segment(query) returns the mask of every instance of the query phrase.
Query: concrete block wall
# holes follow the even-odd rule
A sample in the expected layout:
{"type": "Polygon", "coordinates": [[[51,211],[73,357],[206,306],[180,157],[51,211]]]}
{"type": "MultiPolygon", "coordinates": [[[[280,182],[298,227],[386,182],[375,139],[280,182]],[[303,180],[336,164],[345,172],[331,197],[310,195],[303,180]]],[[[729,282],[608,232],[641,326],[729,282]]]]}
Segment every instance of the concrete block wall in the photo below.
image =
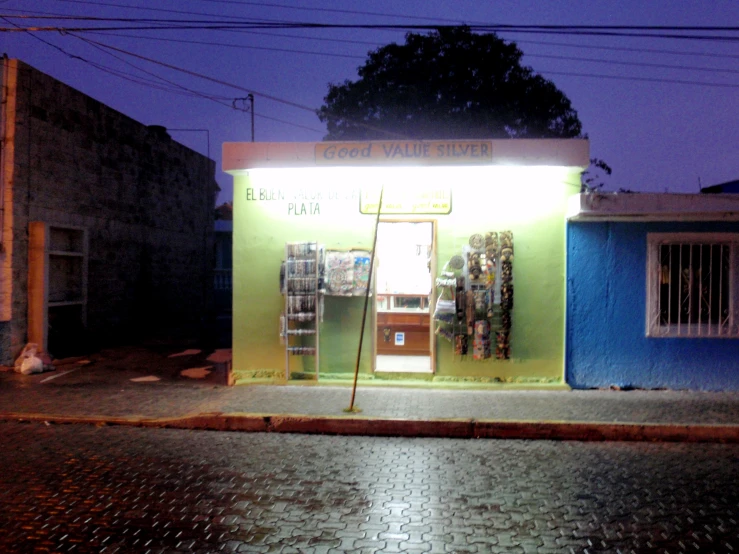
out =
{"type": "Polygon", "coordinates": [[[89,246],[87,326],[94,345],[176,335],[196,338],[204,331],[212,312],[213,220],[216,191],[214,162],[171,139],[163,128],[140,123],[21,62],[9,59],[4,65],[16,74],[11,92],[15,95],[14,159],[12,181],[12,264],[13,270],[12,319],[9,346],[13,356],[24,346],[27,320],[28,222],[37,221],[88,229],[89,246]]]}

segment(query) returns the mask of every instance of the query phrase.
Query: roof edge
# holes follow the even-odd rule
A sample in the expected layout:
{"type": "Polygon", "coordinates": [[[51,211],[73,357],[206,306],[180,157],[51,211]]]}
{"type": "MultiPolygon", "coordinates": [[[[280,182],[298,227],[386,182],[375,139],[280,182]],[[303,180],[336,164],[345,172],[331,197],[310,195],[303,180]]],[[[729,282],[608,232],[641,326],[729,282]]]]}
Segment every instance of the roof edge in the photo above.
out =
{"type": "Polygon", "coordinates": [[[223,143],[222,158],[223,171],[233,174],[255,168],[370,166],[431,165],[510,165],[575,167],[585,169],[589,164],[589,141],[585,139],[451,139],[445,140],[359,141],[325,142],[276,142],[272,143],[238,142],[223,143]],[[354,150],[358,155],[329,158],[322,154],[331,146],[354,150]],[[449,155],[449,152],[460,153],[455,147],[476,155],[449,155]],[[444,148],[447,155],[435,156],[439,148],[444,148]],[[372,156],[361,156],[362,152],[371,152],[372,156]]]}
{"type": "Polygon", "coordinates": [[[664,221],[669,220],[692,221],[739,221],[739,195],[729,193],[708,195],[685,193],[617,193],[587,193],[574,195],[569,198],[566,216],[566,220],[577,222],[608,221],[664,221]]]}

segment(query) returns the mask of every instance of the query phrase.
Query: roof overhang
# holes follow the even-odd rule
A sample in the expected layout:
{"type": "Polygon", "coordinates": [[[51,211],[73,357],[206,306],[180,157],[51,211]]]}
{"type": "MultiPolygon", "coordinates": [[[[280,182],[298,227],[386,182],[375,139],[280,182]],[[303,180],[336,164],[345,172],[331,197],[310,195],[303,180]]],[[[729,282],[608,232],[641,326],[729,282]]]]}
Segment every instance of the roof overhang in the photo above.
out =
{"type": "Polygon", "coordinates": [[[689,194],[667,193],[586,193],[574,195],[568,199],[567,220],[576,222],[611,221],[739,221],[739,194],[689,194]]]}

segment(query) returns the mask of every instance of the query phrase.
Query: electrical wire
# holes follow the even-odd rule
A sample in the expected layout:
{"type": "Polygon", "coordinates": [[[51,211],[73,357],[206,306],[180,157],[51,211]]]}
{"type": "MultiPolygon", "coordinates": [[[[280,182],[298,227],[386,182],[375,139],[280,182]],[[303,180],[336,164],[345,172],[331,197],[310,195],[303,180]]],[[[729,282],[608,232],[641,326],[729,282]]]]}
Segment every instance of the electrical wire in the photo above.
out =
{"type": "MultiPolygon", "coordinates": [[[[66,56],[88,64],[93,67],[108,74],[127,80],[136,84],[142,85],[167,92],[179,94],[186,96],[203,98],[233,109],[233,105],[222,101],[227,97],[218,97],[197,92],[157,76],[161,80],[174,85],[166,88],[157,82],[149,79],[144,79],[86,59],[81,56],[73,54],[54,44],[32,35],[36,39],[48,46],[57,50],[66,56]]],[[[323,131],[315,128],[269,116],[260,114],[255,111],[254,116],[315,132],[323,133],[323,131]]],[[[120,60],[140,71],[150,74],[150,73],[127,62],[120,60]]],[[[80,37],[76,37],[88,43],[93,42],[80,37]]],[[[7,23],[13,25],[12,21],[7,23]]],[[[0,19],[5,19],[1,15],[0,19]]]]}
{"type": "MultiPolygon", "coordinates": [[[[648,53],[716,58],[739,59],[739,55],[703,52],[695,52],[659,49],[635,48],[612,46],[605,47],[591,45],[525,40],[516,40],[517,44],[531,44],[572,48],[632,52],[641,54],[648,53]]],[[[359,44],[374,47],[379,47],[383,45],[381,42],[306,36],[243,30],[223,30],[228,32],[247,33],[256,35],[305,40],[340,43],[345,44],[359,44]]],[[[93,2],[86,0],[57,0],[55,1],[104,6],[119,7],[126,9],[156,11],[197,15],[215,16],[215,14],[158,8],[152,8],[102,2],[93,2]]],[[[298,10],[313,9],[258,2],[244,2],[243,4],[290,8],[298,10]]],[[[389,14],[378,14],[372,14],[390,17],[400,17],[410,19],[433,19],[417,16],[389,14]]],[[[359,14],[366,14],[366,12],[325,8],[321,11],[359,14]]],[[[34,13],[46,15],[67,15],[25,10],[24,13],[34,13]]],[[[146,38],[141,36],[123,35],[110,32],[110,36],[128,36],[134,38],[146,38]]],[[[220,17],[240,19],[240,17],[221,14],[220,17]]],[[[455,21],[449,19],[439,18],[436,21],[455,21]]]]}
{"type": "Polygon", "coordinates": [[[200,41],[147,36],[116,33],[104,33],[91,31],[85,34],[101,34],[107,36],[114,36],[126,38],[133,38],[139,40],[147,40],[176,43],[213,46],[242,49],[281,52],[323,56],[364,60],[367,56],[359,56],[326,52],[298,50],[294,49],[279,48],[260,46],[243,45],[230,43],[225,43],[210,41],[200,41]]]}
{"type": "MultiPolygon", "coordinates": [[[[383,29],[396,30],[436,30],[457,27],[448,25],[408,25],[386,24],[339,24],[251,20],[245,20],[240,23],[231,23],[220,21],[198,20],[156,20],[144,18],[101,18],[77,17],[76,19],[88,21],[102,21],[158,23],[150,26],[86,27],[50,27],[0,28],[0,31],[69,32],[124,30],[181,30],[204,29],[308,29],[379,30],[383,29]]],[[[704,34],[674,34],[678,33],[739,31],[739,27],[720,26],[605,26],[568,25],[474,25],[469,28],[474,31],[564,35],[583,36],[603,36],[641,38],[651,38],[739,42],[739,36],[704,34]]],[[[13,18],[21,18],[24,16],[9,16],[13,18]]]]}
{"type": "MultiPolygon", "coordinates": [[[[152,75],[161,80],[173,86],[169,88],[158,86],[151,87],[162,90],[181,94],[187,96],[198,97],[215,102],[231,109],[235,109],[233,105],[234,99],[227,97],[210,95],[192,90],[188,88],[168,80],[158,75],[154,74],[126,61],[112,53],[108,52],[102,47],[87,39],[74,36],[91,46],[104,52],[125,64],[147,74],[152,75]],[[230,103],[224,102],[231,99],[230,103]]],[[[270,120],[311,131],[322,133],[324,131],[321,130],[270,116],[260,114],[255,111],[254,116],[260,118],[270,120]]],[[[117,70],[105,70],[113,75],[118,74],[117,70]]],[[[87,61],[96,68],[97,64],[87,61]]],[[[155,81],[145,80],[151,83],[157,84],[155,81]]],[[[144,81],[138,84],[146,84],[144,81]]]]}
{"type": "Polygon", "coordinates": [[[525,57],[548,59],[555,59],[560,60],[607,64],[626,66],[655,68],[666,69],[674,69],[684,71],[699,71],[717,73],[724,73],[739,74],[739,70],[730,69],[710,68],[691,66],[666,64],[662,64],[643,62],[628,62],[613,60],[605,60],[593,58],[588,58],[541,54],[530,54],[526,53],[525,57]]]}
{"type": "MultiPolygon", "coordinates": [[[[89,39],[85,39],[104,48],[112,50],[164,67],[215,83],[259,96],[272,101],[310,112],[315,115],[316,112],[314,108],[290,101],[268,94],[245,88],[241,86],[218,79],[150,58],[122,49],[96,41],[89,39]]],[[[367,124],[363,122],[355,122],[353,124],[378,132],[391,136],[402,138],[408,138],[394,132],[367,124]]],[[[75,36],[73,32],[69,34],[75,36]]]]}
{"type": "MultiPolygon", "coordinates": [[[[634,77],[581,73],[546,71],[547,74],[609,79],[674,83],[681,84],[711,86],[733,88],[738,88],[738,85],[723,83],[711,83],[683,80],[642,77],[634,77]]],[[[531,57],[536,57],[590,62],[597,63],[610,63],[620,65],[642,65],[650,67],[656,67],[668,69],[676,69],[706,71],[738,73],[734,70],[727,70],[703,68],[687,66],[673,66],[665,64],[658,64],[634,63],[605,60],[601,60],[590,58],[571,58],[563,56],[545,55],[527,54],[531,57]]],[[[97,45],[98,48],[111,49],[132,56],[179,71],[224,85],[233,87],[246,92],[254,93],[254,91],[202,75],[148,58],[120,49],[101,43],[83,38],[74,33],[69,34],[92,45],[97,45]]],[[[154,87],[170,92],[177,92],[197,96],[216,101],[216,97],[205,95],[202,93],[190,90],[175,83],[161,79],[170,84],[170,88],[159,84],[154,87]]],[[[72,57],[90,64],[99,69],[108,71],[117,76],[122,77],[126,74],[117,70],[113,70],[92,62],[81,57],[70,54],[57,46],[41,39],[31,32],[30,34],[42,42],[72,57]]],[[[268,99],[315,113],[315,109],[269,95],[257,92],[256,94],[268,99]]],[[[150,37],[136,37],[139,38],[146,38],[154,40],[165,40],[175,42],[190,42],[200,44],[211,44],[230,47],[238,47],[251,48],[247,46],[219,43],[210,43],[195,41],[182,41],[175,39],[166,39],[150,37]]],[[[521,27],[526,29],[519,32],[526,32],[532,29],[543,30],[560,29],[562,26],[504,26],[508,29],[515,27],[517,31],[521,27]]],[[[291,28],[336,28],[337,26],[333,25],[328,26],[324,25],[308,24],[304,25],[288,23],[286,25],[291,28]]],[[[685,29],[692,30],[735,30],[735,27],[690,27],[688,28],[675,28],[683,30],[685,29]]],[[[149,86],[155,86],[153,81],[136,77],[135,82],[149,86]]],[[[29,31],[10,21],[5,16],[1,16],[5,21],[20,31],[29,31]]],[[[621,29],[625,28],[634,29],[651,29],[655,28],[664,29],[668,27],[612,27],[621,29]]],[[[265,22],[258,22],[250,21],[248,25],[256,25],[261,29],[265,22]]],[[[318,55],[331,55],[327,53],[311,52],[302,51],[302,53],[318,55]]],[[[157,26],[157,30],[168,29],[181,29],[181,27],[163,27],[157,26]]],[[[350,26],[353,28],[373,28],[378,26],[350,26]]],[[[155,21],[159,22],[162,20],[155,20],[141,19],[141,21],[155,21]]],[[[593,28],[590,26],[577,26],[577,28],[593,28]]],[[[258,49],[270,49],[266,47],[252,47],[258,49]]],[[[354,58],[354,56],[340,55],[343,57],[350,57],[354,58]]],[[[628,36],[643,36],[641,35],[634,35],[628,34],[628,36]]],[[[283,49],[273,49],[280,51],[286,51],[283,49]]],[[[296,52],[293,50],[286,50],[289,52],[296,52]]],[[[379,26],[379,27],[388,28],[388,26],[379,26]]],[[[94,31],[100,33],[98,28],[94,31]]],[[[317,131],[315,129],[307,128],[313,131],[317,131]]],[[[347,26],[339,26],[337,27],[344,28],[347,26]]],[[[239,26],[240,32],[244,31],[239,26]]],[[[393,28],[397,28],[397,26],[389,26],[393,28]]],[[[133,78],[128,75],[129,80],[133,78]]],[[[281,120],[267,117],[269,119],[281,120]]],[[[137,70],[144,71],[137,67],[137,70]]],[[[132,21],[135,19],[125,19],[132,21]]],[[[692,34],[691,38],[696,38],[692,34]]],[[[100,18],[102,21],[106,18],[100,18]]],[[[121,61],[119,57],[115,57],[121,61]]],[[[226,97],[219,97],[222,99],[226,97]]]]}
{"type": "Polygon", "coordinates": [[[169,85],[174,89],[180,92],[193,96],[197,96],[225,105],[229,105],[224,102],[227,98],[223,97],[218,98],[214,96],[195,91],[184,86],[169,80],[161,76],[146,70],[131,63],[117,55],[104,49],[88,40],[83,37],[74,37],[92,47],[128,66],[140,72],[148,75],[156,79],[169,85]]]}
{"type": "Polygon", "coordinates": [[[675,79],[656,78],[644,77],[632,77],[597,74],[566,72],[551,71],[547,70],[540,73],[576,77],[581,77],[598,78],[616,80],[623,80],[649,82],[668,83],[674,84],[706,86],[724,88],[739,88],[739,84],[722,83],[694,81],[675,79]]]}
{"type": "Polygon", "coordinates": [[[541,45],[549,47],[553,46],[562,47],[601,50],[631,52],[637,53],[641,55],[645,53],[664,54],[682,56],[690,56],[716,58],[739,59],[739,55],[720,53],[701,52],[643,48],[624,47],[612,46],[599,46],[579,44],[573,44],[557,42],[522,40],[516,40],[516,44],[530,44],[541,45]]]}
{"type": "MultiPolygon", "coordinates": [[[[339,54],[324,52],[246,45],[208,41],[200,41],[147,36],[116,33],[109,33],[89,32],[85,34],[99,34],[107,36],[113,36],[143,40],[224,47],[251,50],[258,50],[293,53],[334,57],[362,60],[366,60],[366,56],[339,54]]],[[[722,73],[739,74],[739,70],[668,64],[661,64],[645,62],[633,62],[614,60],[530,53],[525,53],[525,57],[533,58],[554,59],[569,61],[576,61],[634,67],[643,67],[707,72],[714,73],[722,73]]]]}

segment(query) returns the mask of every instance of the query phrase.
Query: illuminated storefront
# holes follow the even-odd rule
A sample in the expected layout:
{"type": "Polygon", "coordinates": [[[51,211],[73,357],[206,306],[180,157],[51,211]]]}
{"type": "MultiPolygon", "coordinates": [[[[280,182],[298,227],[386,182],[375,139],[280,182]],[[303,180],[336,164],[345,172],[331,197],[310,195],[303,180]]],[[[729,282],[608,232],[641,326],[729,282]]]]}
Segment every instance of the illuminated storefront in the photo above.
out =
{"type": "Polygon", "coordinates": [[[223,168],[234,177],[233,328],[233,370],[241,381],[316,378],[325,381],[346,379],[355,369],[370,265],[372,275],[359,370],[363,379],[402,378],[439,382],[469,382],[562,385],[564,381],[565,263],[565,214],[568,197],[579,192],[581,171],[588,165],[588,142],[574,139],[539,140],[391,141],[332,143],[225,143],[223,150],[223,168]],[[371,255],[376,237],[375,260],[371,255]]]}

